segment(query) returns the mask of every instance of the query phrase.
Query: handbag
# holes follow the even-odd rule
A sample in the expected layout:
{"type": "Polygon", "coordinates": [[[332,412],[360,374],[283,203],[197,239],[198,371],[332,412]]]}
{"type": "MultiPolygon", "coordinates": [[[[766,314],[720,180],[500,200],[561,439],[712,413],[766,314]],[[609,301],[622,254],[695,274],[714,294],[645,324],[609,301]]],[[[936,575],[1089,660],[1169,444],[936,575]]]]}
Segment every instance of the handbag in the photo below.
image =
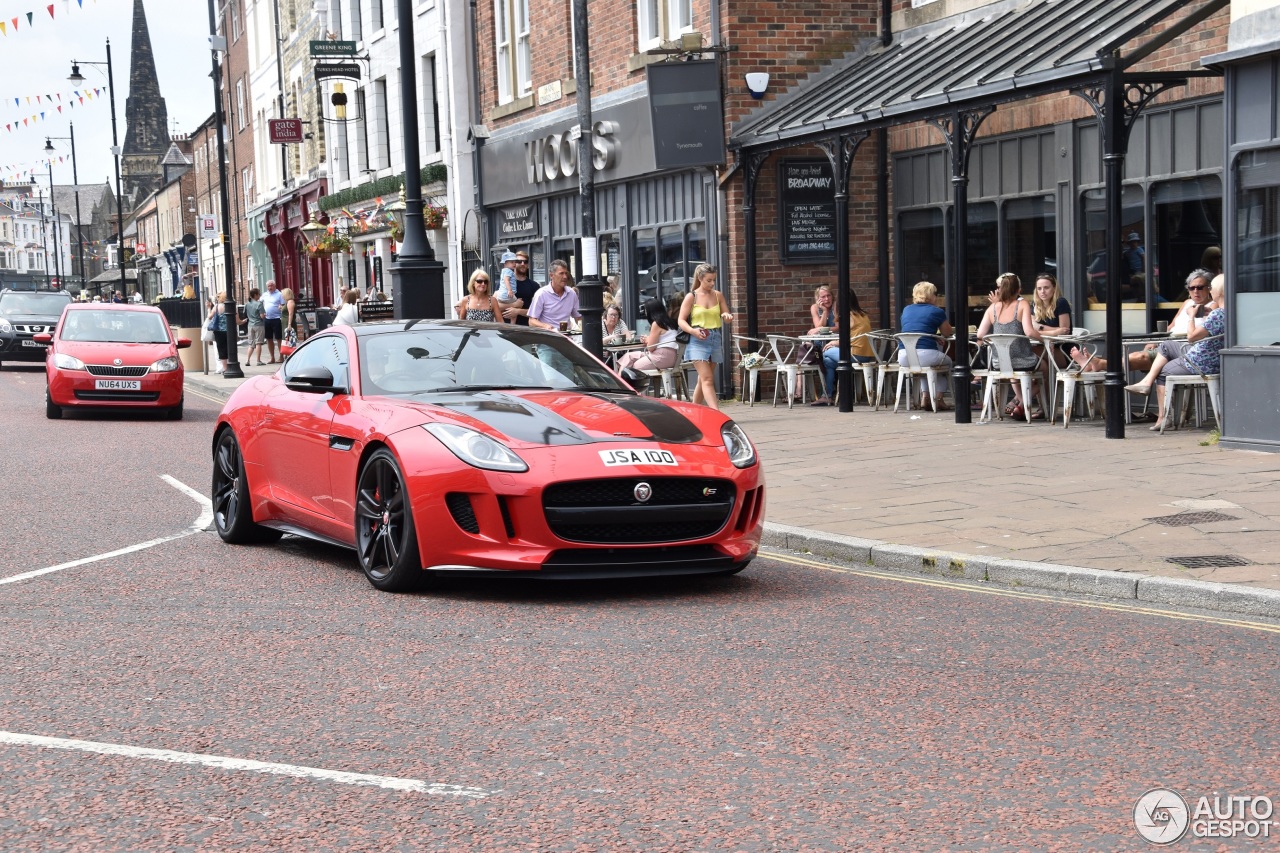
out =
{"type": "Polygon", "coordinates": [[[215,339],[215,332],[206,325],[201,332],[201,342],[213,342],[215,339]]]}
{"type": "Polygon", "coordinates": [[[682,330],[676,333],[676,342],[680,344],[689,344],[691,337],[689,332],[682,330]]]}

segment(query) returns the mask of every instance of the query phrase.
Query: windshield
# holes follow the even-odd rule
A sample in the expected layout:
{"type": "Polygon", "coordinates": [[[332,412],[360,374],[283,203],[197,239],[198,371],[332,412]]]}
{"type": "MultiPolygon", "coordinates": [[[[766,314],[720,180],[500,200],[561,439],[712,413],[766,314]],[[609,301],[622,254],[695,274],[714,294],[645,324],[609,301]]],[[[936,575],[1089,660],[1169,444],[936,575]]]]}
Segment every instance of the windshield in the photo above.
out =
{"type": "Polygon", "coordinates": [[[7,293],[0,296],[0,314],[11,316],[25,315],[58,316],[71,301],[66,293],[43,293],[27,292],[25,293],[7,293]]]}
{"type": "Polygon", "coordinates": [[[151,344],[169,343],[169,338],[163,315],[151,312],[112,310],[74,310],[67,313],[60,332],[61,340],[79,342],[138,343],[151,344]]]}
{"type": "Polygon", "coordinates": [[[362,386],[365,395],[508,389],[569,389],[631,392],[615,376],[569,339],[523,327],[497,329],[457,326],[361,336],[359,349],[362,386]]]}

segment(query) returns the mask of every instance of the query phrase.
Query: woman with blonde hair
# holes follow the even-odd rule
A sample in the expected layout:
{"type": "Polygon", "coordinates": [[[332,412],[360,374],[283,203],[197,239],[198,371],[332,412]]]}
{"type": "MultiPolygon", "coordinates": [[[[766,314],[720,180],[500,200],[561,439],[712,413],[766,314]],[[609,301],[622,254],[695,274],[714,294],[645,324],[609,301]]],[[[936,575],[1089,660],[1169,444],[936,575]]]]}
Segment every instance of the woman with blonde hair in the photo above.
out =
{"type": "Polygon", "coordinates": [[[458,318],[475,321],[505,323],[505,318],[491,291],[491,281],[488,272],[483,268],[477,268],[471,275],[467,284],[468,295],[458,302],[455,308],[458,318]]]}
{"type": "Polygon", "coordinates": [[[724,323],[732,321],[733,317],[722,294],[716,288],[717,270],[713,265],[702,263],[695,268],[693,290],[683,299],[678,320],[679,328],[691,336],[685,350],[685,359],[694,362],[698,375],[698,383],[692,395],[692,403],[702,403],[718,411],[718,402],[714,382],[716,364],[723,363],[723,347],[722,328],[724,323]]]}
{"type": "Polygon", "coordinates": [[[206,327],[214,332],[214,339],[219,363],[218,372],[223,373],[227,370],[228,347],[228,330],[231,326],[227,322],[225,311],[226,291],[222,290],[218,292],[206,318],[206,327]]]}
{"type": "MultiPolygon", "coordinates": [[[[1021,295],[1021,282],[1017,275],[1003,272],[996,280],[996,288],[990,295],[991,303],[984,315],[977,332],[977,339],[980,343],[988,334],[1003,334],[1024,335],[1032,340],[1041,341],[1041,334],[1033,320],[1033,312],[1021,295]]],[[[1011,343],[1009,354],[1012,369],[1022,371],[1035,369],[1040,360],[1032,351],[1030,341],[1016,340],[1011,343]]],[[[1031,404],[1031,400],[1023,401],[1020,384],[1013,384],[1014,401],[1006,409],[1006,414],[1016,419],[1024,417],[1026,412],[1024,407],[1031,404]]],[[[1033,411],[1032,418],[1043,418],[1043,413],[1033,411]]]]}
{"type": "MultiPolygon", "coordinates": [[[[953,329],[943,309],[935,304],[938,296],[936,285],[927,281],[920,281],[912,288],[913,302],[903,308],[899,326],[901,333],[915,333],[946,336],[952,334],[953,329]]],[[[939,341],[932,337],[922,337],[916,345],[917,358],[922,366],[949,368],[953,362],[942,350],[939,341]]],[[[948,381],[944,372],[934,403],[938,411],[950,409],[941,399],[948,381]]],[[[898,359],[901,366],[908,366],[907,354],[900,341],[898,359]]]]}
{"type": "Polygon", "coordinates": [[[810,307],[812,326],[808,334],[812,335],[819,334],[824,330],[836,329],[839,325],[837,318],[835,301],[831,289],[828,285],[822,285],[815,289],[813,303],[810,307]]]}

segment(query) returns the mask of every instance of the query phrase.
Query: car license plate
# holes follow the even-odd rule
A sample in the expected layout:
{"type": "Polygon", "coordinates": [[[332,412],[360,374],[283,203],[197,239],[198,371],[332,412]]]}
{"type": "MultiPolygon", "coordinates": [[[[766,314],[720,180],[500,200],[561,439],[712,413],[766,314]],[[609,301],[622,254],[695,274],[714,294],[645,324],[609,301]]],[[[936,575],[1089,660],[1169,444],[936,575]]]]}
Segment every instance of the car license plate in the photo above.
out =
{"type": "Polygon", "coordinates": [[[27,347],[34,347],[47,348],[46,344],[39,343],[33,340],[22,340],[22,346],[27,347]]]}
{"type": "Polygon", "coordinates": [[[140,380],[102,379],[95,380],[95,390],[112,390],[135,391],[140,390],[141,386],[140,380]]]}
{"type": "Polygon", "coordinates": [[[598,451],[605,466],[610,467],[636,465],[647,465],[676,466],[678,462],[672,453],[666,450],[650,449],[616,449],[598,451]]]}

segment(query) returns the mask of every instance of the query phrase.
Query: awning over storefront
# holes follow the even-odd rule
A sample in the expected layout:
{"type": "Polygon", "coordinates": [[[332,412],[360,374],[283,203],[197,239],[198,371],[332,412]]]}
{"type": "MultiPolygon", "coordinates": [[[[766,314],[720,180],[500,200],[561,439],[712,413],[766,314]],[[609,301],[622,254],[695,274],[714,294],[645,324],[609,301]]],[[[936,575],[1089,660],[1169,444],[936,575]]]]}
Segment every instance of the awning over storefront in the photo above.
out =
{"type": "Polygon", "coordinates": [[[730,138],[733,149],[769,146],[863,128],[900,124],[944,113],[963,106],[1002,103],[1081,85],[1116,67],[1120,47],[1128,46],[1121,64],[1130,68],[1176,36],[1228,5],[1229,0],[1009,0],[897,33],[888,47],[877,42],[741,123],[730,138]]]}

